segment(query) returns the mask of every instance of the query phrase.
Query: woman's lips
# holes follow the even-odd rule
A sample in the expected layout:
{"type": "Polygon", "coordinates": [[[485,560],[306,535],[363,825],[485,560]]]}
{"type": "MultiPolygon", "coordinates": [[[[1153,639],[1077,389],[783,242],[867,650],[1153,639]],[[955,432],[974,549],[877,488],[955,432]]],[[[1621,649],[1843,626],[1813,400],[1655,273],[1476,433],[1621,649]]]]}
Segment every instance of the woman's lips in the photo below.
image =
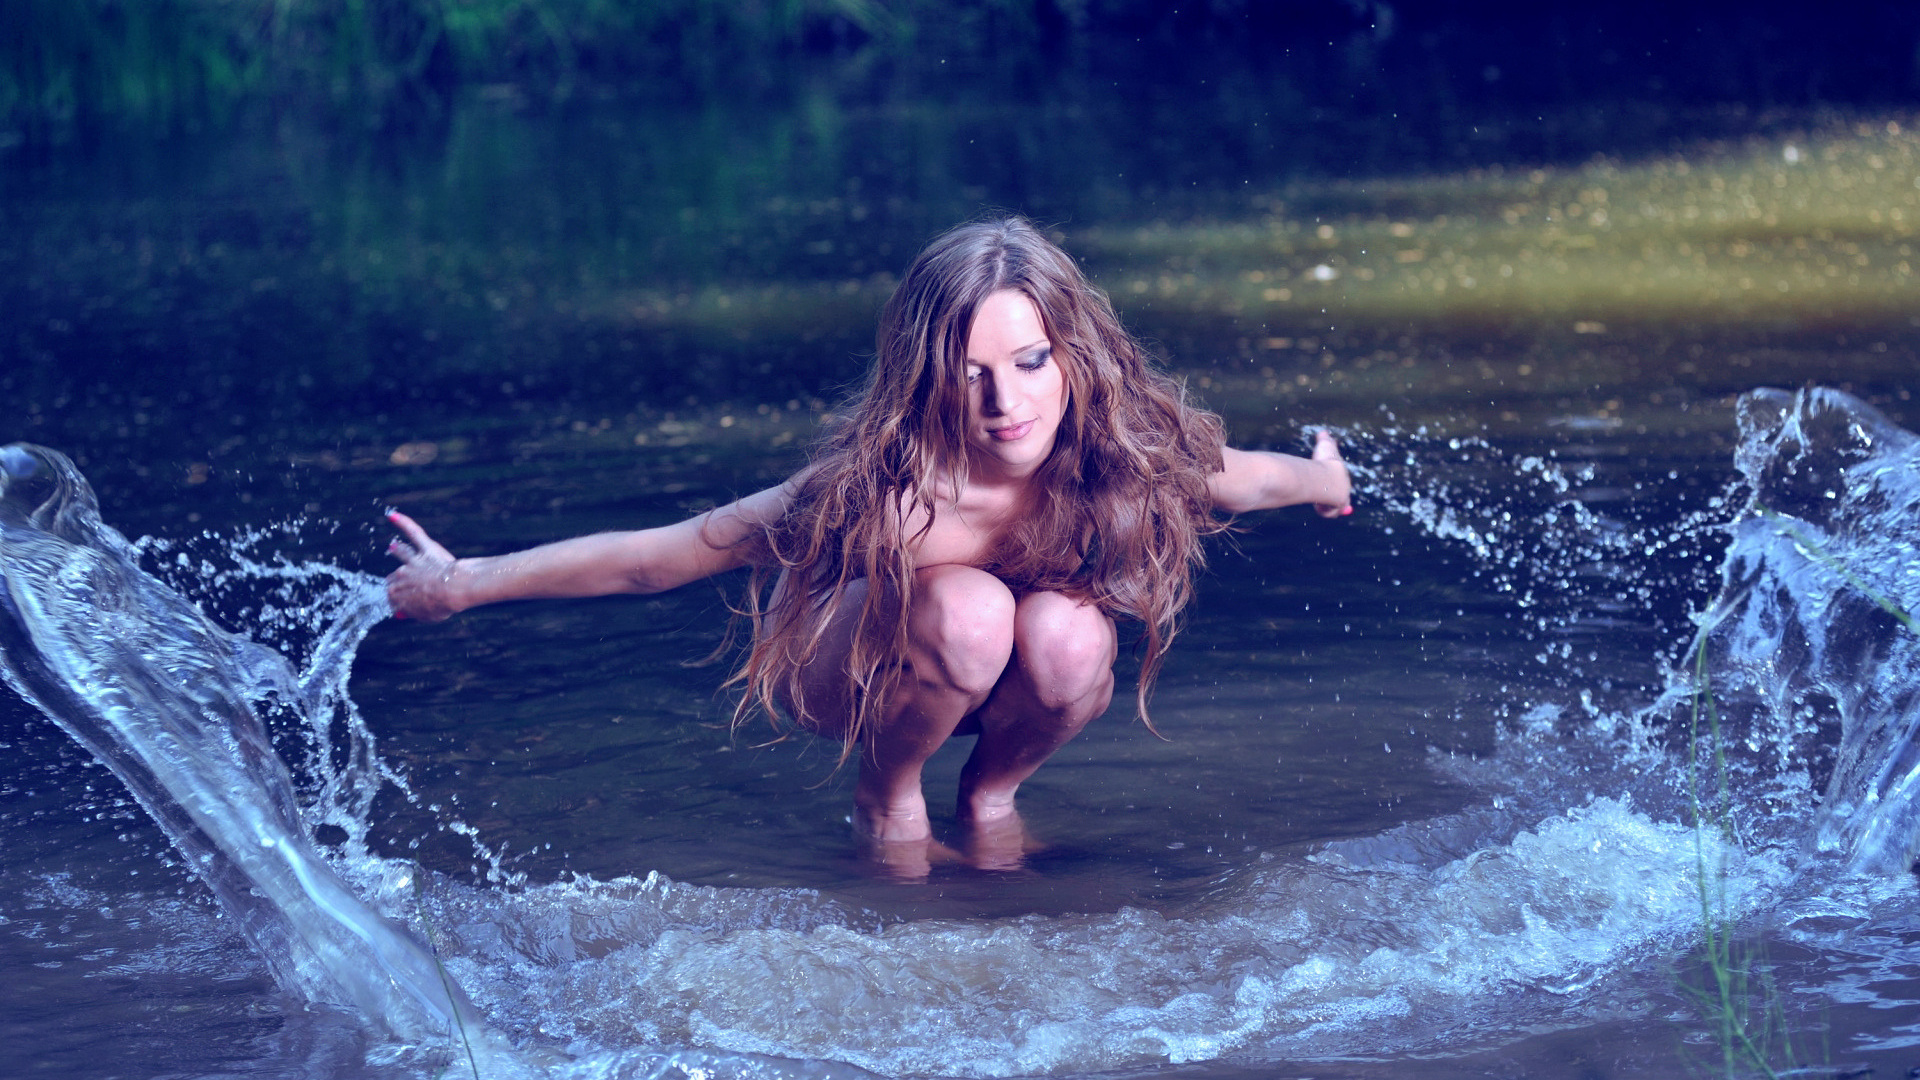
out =
{"type": "Polygon", "coordinates": [[[1025,436],[1034,426],[1035,421],[1031,420],[997,429],[993,429],[989,433],[995,440],[1006,442],[1015,441],[1025,436]]]}

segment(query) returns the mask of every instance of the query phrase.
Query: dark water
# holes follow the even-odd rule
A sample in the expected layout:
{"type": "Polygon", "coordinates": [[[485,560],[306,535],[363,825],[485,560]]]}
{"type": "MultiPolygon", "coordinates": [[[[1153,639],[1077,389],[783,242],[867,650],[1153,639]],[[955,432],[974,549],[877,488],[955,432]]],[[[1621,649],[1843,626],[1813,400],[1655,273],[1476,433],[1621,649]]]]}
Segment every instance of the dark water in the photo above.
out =
{"type": "MultiPolygon", "coordinates": [[[[1903,794],[1874,770],[1902,762],[1901,627],[1835,604],[1832,568],[1795,550],[1834,551],[1871,592],[1910,597],[1897,497],[1836,517],[1779,504],[1809,531],[1797,548],[1741,517],[1735,397],[1754,387],[1840,386],[1887,415],[1855,424],[1885,447],[1913,422],[1912,232],[1920,216],[1920,159],[1905,116],[1781,118],[1709,127],[1671,152],[1453,163],[1419,156],[1363,173],[1329,139],[1222,144],[1205,125],[1136,124],[1096,102],[635,116],[611,106],[538,119],[477,102],[426,144],[337,143],[293,126],[183,145],[12,162],[0,211],[0,380],[20,437],[70,454],[145,564],[227,626],[304,661],[362,573],[383,573],[381,507],[398,505],[466,554],[599,529],[660,523],[780,477],[797,463],[813,422],[856,374],[890,276],[930,234],[992,205],[1042,217],[1247,446],[1297,447],[1307,423],[1341,430],[1363,479],[1359,514],[1338,524],[1272,514],[1221,547],[1154,706],[1161,743],[1116,708],[1025,787],[1027,818],[1050,846],[1017,875],[939,869],[923,886],[882,883],[853,854],[830,747],[727,736],[720,666],[690,666],[723,640],[727,581],[657,598],[483,609],[439,628],[382,623],[353,652],[350,697],[405,791],[349,760],[347,732],[265,710],[309,825],[358,896],[435,948],[502,1041],[576,1056],[581,1075],[648,1075],[655,1047],[783,1057],[851,1062],[886,1074],[1077,1075],[1182,1062],[1173,1075],[1660,1075],[1721,1062],[1713,1027],[1684,985],[1699,985],[1700,879],[1755,959],[1754,999],[1794,1036],[1772,1063],[1915,1064],[1913,894],[1899,854],[1849,861],[1876,827],[1856,815],[1903,794]],[[1733,757],[1734,840],[1697,849],[1676,701],[1650,712],[1716,595],[1730,538],[1809,627],[1851,627],[1832,651],[1867,659],[1741,680],[1797,640],[1711,638],[1716,685],[1748,748],[1733,757]],[[273,557],[345,568],[292,587],[273,557]],[[1849,759],[1842,727],[1895,731],[1849,759]],[[308,758],[314,739],[342,756],[334,772],[308,758]]],[[[120,784],[25,703],[0,714],[0,914],[13,1042],[48,1076],[438,1072],[451,1059],[282,988],[120,784]]],[[[1862,459],[1810,410],[1808,472],[1862,459]]],[[[1746,462],[1798,460],[1750,410],[1746,462]]],[[[935,806],[950,792],[958,754],[929,769],[935,806]]],[[[1912,458],[1883,464],[1897,495],[1912,458]]]]}

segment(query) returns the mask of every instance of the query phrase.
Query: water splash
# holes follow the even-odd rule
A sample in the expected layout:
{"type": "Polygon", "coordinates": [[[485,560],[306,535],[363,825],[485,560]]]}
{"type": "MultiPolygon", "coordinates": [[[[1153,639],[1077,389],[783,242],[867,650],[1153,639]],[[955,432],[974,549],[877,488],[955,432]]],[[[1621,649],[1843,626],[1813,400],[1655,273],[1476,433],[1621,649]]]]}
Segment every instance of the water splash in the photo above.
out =
{"type": "MultiPolygon", "coordinates": [[[[179,539],[145,537],[132,544],[154,576],[181,595],[217,609],[301,673],[299,696],[276,695],[260,703],[283,759],[292,767],[299,811],[310,835],[325,836],[339,855],[332,861],[361,890],[394,891],[386,880],[398,871],[384,865],[369,843],[375,801],[389,788],[413,807],[424,806],[405,773],[384,758],[347,686],[357,648],[372,624],[389,615],[379,580],[323,562],[291,562],[278,546],[301,539],[307,521],[295,520],[179,539]]],[[[484,843],[472,827],[431,805],[434,828],[466,837],[472,849],[474,873],[491,884],[520,885],[524,876],[506,869],[503,850],[484,843]]],[[[404,905],[381,903],[391,917],[404,905]]]]}
{"type": "Polygon", "coordinates": [[[65,456],[19,443],[0,450],[0,669],[8,683],[111,769],[166,832],[193,872],[208,885],[285,987],[310,1001],[346,1005],[397,1040],[441,1043],[478,1017],[427,950],[365,903],[311,844],[287,769],[275,753],[253,703],[276,696],[310,715],[327,716],[342,695],[347,659],[367,628],[387,615],[384,598],[370,577],[344,605],[305,673],[296,673],[280,654],[218,627],[199,609],[140,569],[133,545],[100,520],[93,492],[65,456]]]}
{"type": "MultiPolygon", "coordinates": [[[[1707,596],[1720,541],[1717,530],[1734,517],[1740,498],[1731,487],[1716,492],[1671,520],[1652,520],[1637,508],[1670,501],[1648,497],[1661,481],[1650,476],[1615,485],[1589,460],[1564,460],[1557,448],[1512,453],[1479,436],[1397,426],[1390,419],[1386,426],[1341,432],[1343,446],[1364,497],[1421,533],[1464,551],[1472,561],[1471,575],[1493,593],[1510,598],[1515,617],[1533,639],[1550,638],[1577,624],[1609,625],[1663,606],[1673,595],[1707,596]]],[[[1546,664],[1567,657],[1544,652],[1535,658],[1546,664]]]]}
{"type": "MultiPolygon", "coordinates": [[[[1761,389],[1743,395],[1736,409],[1740,432],[1733,485],[1670,523],[1620,522],[1579,498],[1594,474],[1541,456],[1508,454],[1478,438],[1399,432],[1394,451],[1380,448],[1381,436],[1356,439],[1368,493],[1405,515],[1419,531],[1464,549],[1495,590],[1511,595],[1542,636],[1560,633],[1594,607],[1646,605],[1676,588],[1712,597],[1693,617],[1695,628],[1654,702],[1620,715],[1539,703],[1510,728],[1505,772],[1524,773],[1520,759],[1549,752],[1563,765],[1587,753],[1577,768],[1663,808],[1705,770],[1728,769],[1735,830],[1751,844],[1805,845],[1842,858],[1852,873],[1884,876],[1907,870],[1920,855],[1920,633],[1911,616],[1920,604],[1920,443],[1865,403],[1836,389],[1812,388],[1796,392],[1761,389]],[[1718,743],[1688,747],[1689,716],[1703,691],[1723,718],[1725,735],[1718,743]],[[1519,478],[1505,493],[1484,497],[1459,473],[1519,478]],[[1663,576],[1646,564],[1658,553],[1676,569],[1663,576]],[[1707,683],[1698,681],[1692,662],[1704,652],[1707,683]],[[1717,570],[1718,588],[1701,591],[1702,574],[1717,570]],[[1611,765],[1591,759],[1596,751],[1619,758],[1611,765]]],[[[1461,769],[1484,783],[1487,770],[1461,769]]],[[[1536,660],[1556,660],[1551,644],[1536,660]]]]}
{"type": "Polygon", "coordinates": [[[1751,492],[1724,564],[1722,590],[1703,618],[1694,649],[1705,650],[1713,697],[1742,727],[1736,746],[1756,776],[1794,778],[1759,792],[1766,805],[1819,800],[1811,842],[1821,852],[1842,856],[1855,874],[1888,875],[1906,871],[1920,854],[1920,630],[1910,615],[1920,606],[1920,441],[1859,400],[1836,390],[1814,388],[1796,392],[1754,391],[1740,401],[1741,444],[1736,462],[1751,492]]]}

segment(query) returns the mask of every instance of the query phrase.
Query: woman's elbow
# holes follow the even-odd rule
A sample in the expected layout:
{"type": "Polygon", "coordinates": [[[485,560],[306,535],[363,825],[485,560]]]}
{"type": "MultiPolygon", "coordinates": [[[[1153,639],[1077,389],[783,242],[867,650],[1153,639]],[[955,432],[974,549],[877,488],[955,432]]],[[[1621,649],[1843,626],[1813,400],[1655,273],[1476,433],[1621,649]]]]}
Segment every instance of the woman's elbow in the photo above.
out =
{"type": "Polygon", "coordinates": [[[627,592],[648,595],[671,591],[727,569],[727,565],[713,565],[699,559],[668,559],[637,564],[626,572],[627,592]]]}
{"type": "Polygon", "coordinates": [[[684,583],[659,568],[641,567],[629,571],[623,578],[620,586],[616,591],[638,595],[651,595],[669,591],[684,583]]]}

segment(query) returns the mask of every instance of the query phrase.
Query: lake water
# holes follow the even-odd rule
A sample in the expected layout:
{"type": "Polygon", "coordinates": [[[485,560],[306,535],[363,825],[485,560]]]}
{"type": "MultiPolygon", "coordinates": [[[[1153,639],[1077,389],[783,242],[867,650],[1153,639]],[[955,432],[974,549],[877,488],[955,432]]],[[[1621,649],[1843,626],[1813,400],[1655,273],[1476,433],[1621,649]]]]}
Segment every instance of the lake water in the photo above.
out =
{"type": "MultiPolygon", "coordinates": [[[[0,702],[0,921],[6,1032],[37,1075],[650,1075],[1271,1076],[1669,1075],[1724,1065],[1702,926],[1730,927],[1731,997],[1771,1064],[1920,1065],[1920,909],[1911,880],[1912,632],[1873,601],[1913,610],[1915,288],[1920,149],[1906,116],[1705,118],[1689,138],[1551,158],[1518,141],[1448,155],[1386,132],[1342,155],[1344,128],[1219,140],[1260,115],[1139,125],[1101,103],[637,113],[608,104],[540,117],[481,100],[429,137],[383,144],[286,125],[156,147],[85,147],[6,164],[0,270],[10,436],[65,453],[98,493],[105,522],[141,542],[131,557],[226,628],[286,653],[291,682],[134,584],[123,622],[94,615],[92,575],[118,563],[27,517],[53,466],[9,467],[9,659],[55,656],[105,751],[213,714],[212,757],[253,697],[294,782],[282,852],[314,838],[313,859],[262,870],[213,816],[170,812],[181,795],[272,817],[275,767],[242,751],[244,776],[184,767],[140,800],[25,701],[0,702]],[[1309,424],[1340,431],[1361,480],[1351,519],[1269,514],[1219,546],[1154,703],[1157,741],[1117,705],[1022,789],[1028,824],[1047,846],[1016,873],[937,867],[923,883],[888,881],[856,856],[832,746],[727,733],[719,663],[731,580],[652,598],[481,609],[442,626],[377,623],[388,505],[406,510],[462,554],[675,518],[784,476],[860,364],[890,279],[927,237],[990,206],[1042,219],[1245,446],[1301,448],[1309,424]],[[1722,732],[1691,739],[1703,700],[1683,677],[1703,655],[1722,732]],[[1844,390],[1796,401],[1744,393],[1812,384],[1844,390]],[[458,1012],[486,1060],[470,1063],[447,1021],[458,1012]],[[230,686],[220,705],[169,687],[230,686]],[[171,841],[146,810],[195,835],[171,841]]],[[[928,769],[939,832],[963,746],[928,769]]]]}

